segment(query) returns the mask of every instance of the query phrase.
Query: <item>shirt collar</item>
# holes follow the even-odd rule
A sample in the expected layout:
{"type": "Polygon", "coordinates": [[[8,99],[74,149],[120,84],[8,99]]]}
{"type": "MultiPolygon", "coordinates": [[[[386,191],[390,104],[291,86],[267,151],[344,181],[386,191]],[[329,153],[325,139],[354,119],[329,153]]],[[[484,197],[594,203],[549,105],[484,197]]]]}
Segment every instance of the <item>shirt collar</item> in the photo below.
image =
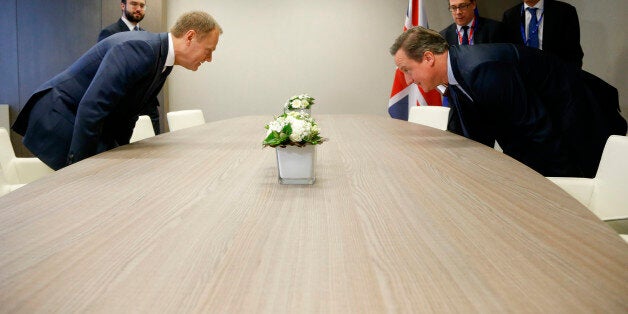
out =
{"type": "Polygon", "coordinates": [[[448,85],[450,86],[452,85],[456,85],[472,102],[473,100],[469,94],[460,86],[455,77],[451,66],[451,62],[450,57],[451,59],[451,54],[449,53],[448,52],[447,65],[448,85]]]}
{"type": "MultiPolygon", "coordinates": [[[[531,7],[534,8],[538,8],[539,10],[543,10],[544,8],[544,0],[541,0],[533,6],[531,7]]],[[[527,5],[524,1],[524,10],[525,10],[531,6],[527,5]]]]}
{"type": "MultiPolygon", "coordinates": [[[[467,25],[467,27],[468,25],[470,29],[471,28],[475,19],[474,17],[467,25]]],[[[458,32],[460,32],[462,27],[461,25],[456,24],[458,32]]]]}
{"type": "Polygon", "coordinates": [[[172,37],[171,33],[168,33],[168,54],[166,59],[165,66],[173,66],[175,61],[175,54],[174,50],[172,37]]]}
{"type": "MultiPolygon", "coordinates": [[[[135,27],[123,14],[121,18],[122,20],[125,24],[126,24],[130,31],[135,27]]],[[[139,22],[137,25],[139,29],[139,22]]]]}
{"type": "Polygon", "coordinates": [[[452,68],[451,65],[451,55],[452,54],[448,53],[447,62],[447,68],[448,84],[451,85],[458,85],[458,83],[453,74],[452,68]]]}

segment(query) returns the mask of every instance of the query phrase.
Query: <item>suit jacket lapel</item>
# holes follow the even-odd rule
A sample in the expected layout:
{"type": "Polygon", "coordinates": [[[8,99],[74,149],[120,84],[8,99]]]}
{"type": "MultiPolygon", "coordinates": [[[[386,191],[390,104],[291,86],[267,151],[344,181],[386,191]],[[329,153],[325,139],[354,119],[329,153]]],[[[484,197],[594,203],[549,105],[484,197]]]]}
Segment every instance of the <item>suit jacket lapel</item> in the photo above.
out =
{"type": "Polygon", "coordinates": [[[165,64],[168,52],[168,33],[160,33],[160,52],[156,64],[156,70],[155,75],[151,84],[144,96],[142,100],[142,104],[146,103],[149,98],[154,94],[156,94],[156,89],[160,88],[165,80],[167,76],[170,72],[172,67],[166,70],[167,74],[161,72],[165,64]]]}
{"type": "Polygon", "coordinates": [[[121,18],[120,18],[117,23],[117,25],[119,29],[119,31],[129,31],[129,29],[128,27],[121,18]]]}

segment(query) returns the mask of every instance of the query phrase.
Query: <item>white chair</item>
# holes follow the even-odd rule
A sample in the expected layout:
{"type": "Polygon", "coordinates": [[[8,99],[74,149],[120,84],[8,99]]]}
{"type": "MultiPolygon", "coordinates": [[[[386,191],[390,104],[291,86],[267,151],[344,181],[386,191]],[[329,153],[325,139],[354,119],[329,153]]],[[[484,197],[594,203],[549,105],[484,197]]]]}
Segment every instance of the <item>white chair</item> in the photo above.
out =
{"type": "Polygon", "coordinates": [[[7,130],[10,129],[9,116],[9,105],[5,104],[0,104],[0,127],[6,128],[7,130]]]}
{"type": "Polygon", "coordinates": [[[552,181],[558,185],[587,207],[602,220],[612,220],[626,218],[628,217],[628,136],[611,135],[607,140],[595,178],[591,179],[587,178],[577,178],[547,177],[552,181]]]}
{"type": "Polygon", "coordinates": [[[180,111],[173,111],[167,113],[167,119],[170,131],[174,131],[195,126],[201,125],[205,123],[205,119],[201,110],[182,110],[180,111]]]}
{"type": "Polygon", "coordinates": [[[0,172],[0,196],[2,196],[19,188],[25,185],[26,184],[9,184],[6,180],[3,172],[1,170],[0,172]]]}
{"type": "Polygon", "coordinates": [[[435,128],[442,130],[446,130],[448,122],[450,107],[434,106],[416,106],[411,108],[410,108],[408,120],[410,122],[416,123],[435,128]]]}
{"type": "Polygon", "coordinates": [[[20,158],[16,157],[10,139],[8,131],[4,128],[0,128],[0,169],[1,167],[3,177],[6,183],[12,185],[21,185],[29,183],[53,172],[54,171],[37,158],[20,158]]]}
{"type": "Polygon", "coordinates": [[[155,136],[155,135],[151,119],[147,114],[139,116],[134,128],[130,141],[131,143],[155,136]]]}

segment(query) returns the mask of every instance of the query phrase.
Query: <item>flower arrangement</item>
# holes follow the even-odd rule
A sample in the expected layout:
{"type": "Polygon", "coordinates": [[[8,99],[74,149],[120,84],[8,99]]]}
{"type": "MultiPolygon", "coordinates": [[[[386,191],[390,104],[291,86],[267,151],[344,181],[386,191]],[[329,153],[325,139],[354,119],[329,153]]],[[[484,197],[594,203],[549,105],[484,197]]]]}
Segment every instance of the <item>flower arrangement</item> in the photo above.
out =
{"type": "Polygon", "coordinates": [[[310,109],[313,104],[315,99],[307,94],[299,94],[301,95],[296,95],[291,97],[284,105],[284,111],[296,110],[305,109],[310,109]]]}
{"type": "Polygon", "coordinates": [[[266,137],[263,142],[264,147],[268,146],[273,147],[280,146],[284,147],[289,145],[302,147],[308,144],[313,145],[320,144],[326,140],[320,136],[318,126],[314,120],[309,114],[295,111],[289,111],[277,117],[272,121],[264,126],[267,130],[266,137]]]}

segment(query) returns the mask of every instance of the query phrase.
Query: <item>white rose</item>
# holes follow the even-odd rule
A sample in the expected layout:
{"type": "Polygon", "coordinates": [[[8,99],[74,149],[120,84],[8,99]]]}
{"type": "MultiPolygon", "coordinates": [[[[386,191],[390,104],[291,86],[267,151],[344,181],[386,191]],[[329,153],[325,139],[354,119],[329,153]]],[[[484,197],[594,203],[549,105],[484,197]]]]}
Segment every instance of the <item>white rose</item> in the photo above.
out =
{"type": "Polygon", "coordinates": [[[292,133],[290,136],[290,140],[294,142],[301,142],[303,139],[305,135],[306,128],[305,121],[297,119],[289,119],[292,121],[290,121],[292,129],[292,133]]]}
{"type": "Polygon", "coordinates": [[[303,107],[301,108],[307,108],[307,107],[309,104],[308,100],[306,99],[305,99],[301,101],[303,107]]]}
{"type": "Polygon", "coordinates": [[[281,119],[276,120],[269,123],[268,126],[269,126],[268,130],[267,135],[274,131],[278,132],[280,133],[285,125],[285,122],[282,117],[281,119]]]}
{"type": "Polygon", "coordinates": [[[297,109],[302,108],[302,104],[301,100],[297,99],[292,101],[292,107],[297,109]]]}

